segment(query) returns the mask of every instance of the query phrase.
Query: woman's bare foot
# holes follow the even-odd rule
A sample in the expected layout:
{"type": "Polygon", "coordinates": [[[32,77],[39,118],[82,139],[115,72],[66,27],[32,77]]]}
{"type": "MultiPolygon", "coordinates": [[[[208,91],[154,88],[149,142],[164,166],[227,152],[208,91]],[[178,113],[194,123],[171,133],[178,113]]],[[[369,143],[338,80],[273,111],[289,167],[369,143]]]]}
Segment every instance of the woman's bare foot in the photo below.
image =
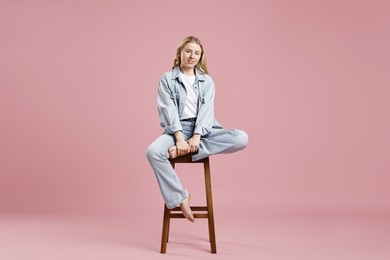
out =
{"type": "Polygon", "coordinates": [[[191,198],[191,197],[190,193],[189,196],[183,200],[181,204],[180,203],[180,207],[184,216],[190,221],[193,222],[195,221],[195,219],[192,213],[191,209],[189,205],[189,202],[191,198]]]}
{"type": "Polygon", "coordinates": [[[177,157],[178,156],[177,154],[177,150],[176,146],[173,146],[168,149],[169,157],[169,158],[173,159],[177,157]]]}
{"type": "MultiPolygon", "coordinates": [[[[177,150],[176,146],[173,146],[168,149],[169,157],[171,159],[173,159],[179,156],[177,152],[177,150]]],[[[188,154],[188,152],[186,153],[182,155],[184,155],[188,154]]]]}

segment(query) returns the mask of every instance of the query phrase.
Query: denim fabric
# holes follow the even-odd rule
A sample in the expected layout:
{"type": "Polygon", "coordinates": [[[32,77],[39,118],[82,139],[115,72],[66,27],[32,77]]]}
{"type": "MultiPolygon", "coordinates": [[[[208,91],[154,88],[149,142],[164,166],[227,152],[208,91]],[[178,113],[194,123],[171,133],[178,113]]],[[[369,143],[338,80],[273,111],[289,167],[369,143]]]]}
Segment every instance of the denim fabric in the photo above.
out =
{"type": "MultiPolygon", "coordinates": [[[[148,160],[155,174],[163,197],[168,208],[171,209],[179,205],[188,195],[188,191],[184,189],[176,173],[170,163],[168,149],[176,143],[174,135],[164,133],[155,140],[147,149],[146,154],[148,160]]],[[[197,153],[192,155],[193,161],[199,160],[215,154],[228,153],[232,153],[243,149],[246,147],[248,140],[247,134],[241,130],[234,129],[210,128],[207,134],[201,137],[199,149],[197,153]]],[[[187,140],[192,137],[196,128],[196,122],[180,122],[180,128],[182,129],[184,137],[187,140]]]]}
{"type": "MultiPolygon", "coordinates": [[[[162,75],[159,82],[157,102],[160,124],[164,129],[164,133],[168,134],[172,134],[183,129],[182,128],[180,120],[186,103],[187,92],[180,76],[180,71],[179,67],[175,67],[172,71],[167,72],[162,75]]],[[[213,127],[221,125],[214,119],[214,106],[215,86],[212,78],[198,70],[197,69],[195,75],[196,77],[194,86],[198,96],[197,121],[196,121],[194,133],[197,133],[203,136],[209,133],[213,127]]]]}

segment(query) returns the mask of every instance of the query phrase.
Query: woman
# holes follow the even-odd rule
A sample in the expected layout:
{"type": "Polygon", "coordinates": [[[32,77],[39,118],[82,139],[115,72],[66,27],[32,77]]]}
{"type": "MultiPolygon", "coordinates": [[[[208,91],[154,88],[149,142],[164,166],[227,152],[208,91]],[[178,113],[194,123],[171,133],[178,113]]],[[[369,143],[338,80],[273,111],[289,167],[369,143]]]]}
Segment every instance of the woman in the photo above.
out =
{"type": "Polygon", "coordinates": [[[215,89],[213,80],[208,74],[203,46],[198,38],[191,36],[184,39],[177,49],[172,71],[167,72],[162,75],[159,82],[157,103],[160,123],[164,130],[162,135],[157,138],[149,147],[146,152],[147,158],[155,174],[166,205],[170,209],[180,206],[184,215],[189,221],[194,222],[194,218],[189,205],[190,195],[188,191],[184,189],[168,159],[191,153],[193,162],[215,154],[224,153],[232,153],[244,149],[248,141],[248,136],[244,131],[232,129],[224,130],[214,118],[214,101],[215,89]]]}

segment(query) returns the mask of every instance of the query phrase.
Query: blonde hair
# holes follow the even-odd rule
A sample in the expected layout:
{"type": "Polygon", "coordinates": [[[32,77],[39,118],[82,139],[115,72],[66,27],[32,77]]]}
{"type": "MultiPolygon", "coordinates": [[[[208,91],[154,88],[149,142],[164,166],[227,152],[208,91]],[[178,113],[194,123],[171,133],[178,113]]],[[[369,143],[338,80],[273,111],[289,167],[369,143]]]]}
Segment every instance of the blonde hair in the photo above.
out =
{"type": "Polygon", "coordinates": [[[181,63],[180,54],[182,50],[187,43],[194,43],[198,44],[201,48],[201,57],[198,63],[195,68],[198,69],[204,73],[208,74],[208,69],[206,63],[205,52],[203,46],[198,38],[194,36],[189,36],[185,38],[178,47],[176,51],[176,56],[173,63],[173,68],[177,67],[175,66],[180,66],[181,63]]]}

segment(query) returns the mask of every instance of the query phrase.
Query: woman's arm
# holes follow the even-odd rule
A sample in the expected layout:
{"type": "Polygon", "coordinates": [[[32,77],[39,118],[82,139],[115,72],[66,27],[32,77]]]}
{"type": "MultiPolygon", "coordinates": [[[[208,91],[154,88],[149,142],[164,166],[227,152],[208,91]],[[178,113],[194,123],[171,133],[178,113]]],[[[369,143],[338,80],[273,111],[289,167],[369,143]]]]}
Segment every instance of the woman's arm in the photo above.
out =
{"type": "Polygon", "coordinates": [[[213,80],[209,76],[204,83],[205,90],[204,95],[199,102],[201,102],[198,112],[197,117],[197,121],[196,121],[194,133],[202,136],[208,133],[207,128],[211,128],[213,124],[214,120],[214,104],[215,90],[215,86],[213,80]]]}
{"type": "Polygon", "coordinates": [[[174,100],[175,99],[174,94],[169,87],[168,82],[166,75],[162,75],[159,81],[158,94],[157,100],[158,112],[160,121],[160,125],[164,128],[164,133],[169,134],[173,134],[178,131],[182,131],[182,127],[180,121],[178,110],[178,107],[175,105],[174,100]]]}

